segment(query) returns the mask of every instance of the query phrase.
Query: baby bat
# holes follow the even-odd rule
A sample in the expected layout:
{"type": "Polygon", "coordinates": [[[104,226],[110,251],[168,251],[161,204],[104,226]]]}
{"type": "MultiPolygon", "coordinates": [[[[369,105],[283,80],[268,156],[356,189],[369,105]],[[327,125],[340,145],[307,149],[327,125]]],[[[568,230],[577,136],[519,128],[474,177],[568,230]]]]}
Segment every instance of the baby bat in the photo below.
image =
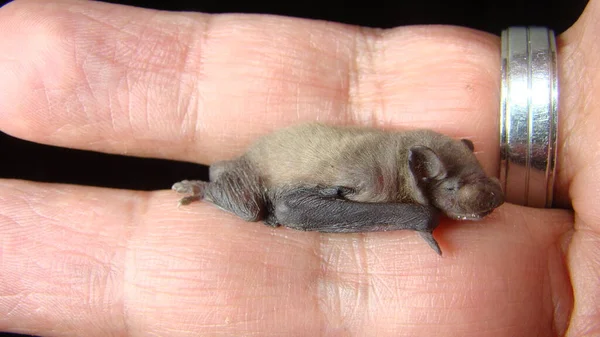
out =
{"type": "Polygon", "coordinates": [[[393,132],[367,128],[330,126],[316,123],[309,123],[286,128],[260,138],[241,156],[235,159],[216,163],[210,166],[209,182],[184,180],[173,185],[173,190],[188,195],[179,201],[183,206],[197,200],[205,200],[248,221],[261,221],[270,226],[281,225],[299,230],[342,233],[380,231],[407,229],[417,231],[440,256],[442,252],[432,234],[438,225],[440,212],[453,219],[474,220],[482,218],[504,202],[502,191],[498,180],[486,176],[473,153],[473,143],[467,139],[457,140],[429,130],[393,132]]]}

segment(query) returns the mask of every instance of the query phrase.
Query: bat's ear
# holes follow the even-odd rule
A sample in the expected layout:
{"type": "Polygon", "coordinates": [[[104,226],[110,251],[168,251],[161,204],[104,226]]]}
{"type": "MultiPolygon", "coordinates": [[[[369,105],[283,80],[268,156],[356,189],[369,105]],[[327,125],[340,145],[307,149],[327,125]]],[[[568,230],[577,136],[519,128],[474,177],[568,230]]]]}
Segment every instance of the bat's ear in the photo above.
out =
{"type": "Polygon", "coordinates": [[[468,139],[461,139],[461,142],[467,146],[471,151],[472,153],[474,150],[474,145],[472,141],[468,139]]]}
{"type": "Polygon", "coordinates": [[[445,166],[437,154],[431,149],[425,146],[413,146],[409,151],[409,165],[412,172],[418,181],[426,181],[433,179],[439,180],[445,178],[447,174],[445,166]]]}

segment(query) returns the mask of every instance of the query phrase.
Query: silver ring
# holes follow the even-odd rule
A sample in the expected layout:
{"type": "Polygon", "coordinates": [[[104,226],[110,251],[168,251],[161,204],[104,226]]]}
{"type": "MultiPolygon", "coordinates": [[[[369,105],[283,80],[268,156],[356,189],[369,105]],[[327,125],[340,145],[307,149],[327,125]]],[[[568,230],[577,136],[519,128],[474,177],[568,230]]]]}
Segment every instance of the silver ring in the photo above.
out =
{"type": "Polygon", "coordinates": [[[511,27],[501,33],[501,54],[502,66],[500,128],[500,147],[501,155],[500,178],[507,202],[534,207],[552,207],[556,166],[558,109],[558,79],[555,35],[553,31],[542,27],[511,27]]]}

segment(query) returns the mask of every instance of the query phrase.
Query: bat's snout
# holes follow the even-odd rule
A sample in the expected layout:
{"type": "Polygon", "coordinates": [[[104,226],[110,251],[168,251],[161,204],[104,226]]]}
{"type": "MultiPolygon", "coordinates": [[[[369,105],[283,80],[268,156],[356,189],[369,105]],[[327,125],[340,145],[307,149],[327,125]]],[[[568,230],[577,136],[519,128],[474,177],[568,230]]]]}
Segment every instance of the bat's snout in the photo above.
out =
{"type": "Polygon", "coordinates": [[[459,191],[458,198],[458,204],[460,209],[453,212],[449,216],[456,219],[469,220],[475,220],[480,219],[491,213],[496,208],[504,203],[504,196],[499,184],[491,180],[483,185],[482,183],[465,186],[459,191]]]}

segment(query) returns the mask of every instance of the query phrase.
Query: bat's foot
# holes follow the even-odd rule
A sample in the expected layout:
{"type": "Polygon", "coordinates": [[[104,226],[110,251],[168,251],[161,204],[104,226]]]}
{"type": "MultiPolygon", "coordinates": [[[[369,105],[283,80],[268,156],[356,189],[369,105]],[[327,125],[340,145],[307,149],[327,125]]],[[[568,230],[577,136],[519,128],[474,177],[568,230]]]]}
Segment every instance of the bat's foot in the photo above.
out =
{"type": "Polygon", "coordinates": [[[177,192],[177,193],[184,194],[198,195],[203,192],[206,182],[197,180],[184,180],[174,184],[171,189],[177,192]]]}
{"type": "Polygon", "coordinates": [[[177,193],[189,195],[179,200],[178,207],[184,205],[188,205],[193,202],[203,199],[205,187],[207,183],[203,181],[195,180],[190,181],[188,180],[183,180],[183,181],[176,183],[172,186],[172,190],[176,191],[177,193]]]}
{"type": "Polygon", "coordinates": [[[420,235],[429,245],[437,254],[441,256],[442,252],[437,242],[434,238],[432,233],[430,232],[418,232],[420,235]]]}

